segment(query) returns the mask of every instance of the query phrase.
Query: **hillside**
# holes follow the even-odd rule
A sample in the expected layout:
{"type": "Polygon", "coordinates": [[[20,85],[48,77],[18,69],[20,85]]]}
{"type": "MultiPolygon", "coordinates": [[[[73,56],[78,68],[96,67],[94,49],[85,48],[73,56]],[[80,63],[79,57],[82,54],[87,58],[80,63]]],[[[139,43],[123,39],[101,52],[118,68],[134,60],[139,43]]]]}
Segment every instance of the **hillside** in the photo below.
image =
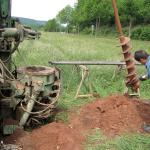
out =
{"type": "Polygon", "coordinates": [[[20,22],[25,25],[30,26],[34,28],[37,28],[42,26],[45,25],[46,21],[37,20],[25,18],[19,17],[20,22]]]}

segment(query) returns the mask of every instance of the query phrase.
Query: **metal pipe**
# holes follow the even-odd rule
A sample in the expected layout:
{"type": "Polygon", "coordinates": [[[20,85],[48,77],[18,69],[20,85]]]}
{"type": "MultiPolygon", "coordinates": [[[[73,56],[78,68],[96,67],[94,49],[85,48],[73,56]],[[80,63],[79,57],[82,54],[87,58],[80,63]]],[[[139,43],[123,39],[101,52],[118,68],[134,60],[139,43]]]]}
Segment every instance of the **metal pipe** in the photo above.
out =
{"type": "MultiPolygon", "coordinates": [[[[49,61],[49,64],[54,65],[126,65],[126,62],[114,61],[49,61]]],[[[136,63],[136,65],[142,65],[140,63],[136,63]]]]}
{"type": "Polygon", "coordinates": [[[118,31],[121,37],[123,34],[122,27],[120,21],[117,7],[116,0],[112,0],[113,10],[114,8],[115,21],[118,31]]]}
{"type": "Polygon", "coordinates": [[[19,126],[23,127],[26,123],[30,115],[29,111],[30,112],[32,112],[33,108],[35,104],[35,101],[32,99],[35,99],[35,97],[36,96],[32,95],[32,98],[28,101],[27,108],[26,108],[28,112],[24,112],[24,113],[20,120],[19,125],[19,126]]]}

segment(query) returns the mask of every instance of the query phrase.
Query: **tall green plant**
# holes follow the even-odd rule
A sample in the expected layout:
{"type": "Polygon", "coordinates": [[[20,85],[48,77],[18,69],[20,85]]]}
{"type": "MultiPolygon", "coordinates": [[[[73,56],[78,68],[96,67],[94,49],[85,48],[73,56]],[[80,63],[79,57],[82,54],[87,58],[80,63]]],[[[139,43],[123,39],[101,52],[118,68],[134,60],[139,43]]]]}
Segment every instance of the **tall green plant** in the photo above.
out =
{"type": "Polygon", "coordinates": [[[49,20],[44,27],[44,30],[47,31],[52,32],[56,32],[58,28],[58,25],[55,19],[51,19],[53,20],[49,20]]]}

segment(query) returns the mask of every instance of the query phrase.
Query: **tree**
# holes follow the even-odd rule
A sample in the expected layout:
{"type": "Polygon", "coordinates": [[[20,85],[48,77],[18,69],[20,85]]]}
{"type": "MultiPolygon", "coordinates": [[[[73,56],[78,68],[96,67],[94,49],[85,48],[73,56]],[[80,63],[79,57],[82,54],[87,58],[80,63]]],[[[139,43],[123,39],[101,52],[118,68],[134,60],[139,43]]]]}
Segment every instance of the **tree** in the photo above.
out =
{"type": "Polygon", "coordinates": [[[144,4],[143,1],[139,0],[129,0],[125,1],[122,1],[121,8],[120,6],[121,17],[122,21],[125,26],[129,24],[137,24],[141,22],[142,14],[141,10],[144,8],[145,9],[143,5],[144,4]]]}
{"type": "Polygon", "coordinates": [[[110,0],[95,0],[95,7],[94,5],[95,10],[95,14],[94,14],[96,21],[96,27],[98,31],[100,27],[100,24],[105,25],[109,25],[111,23],[111,19],[113,15],[113,11],[112,6],[110,0]]]}
{"type": "Polygon", "coordinates": [[[149,13],[150,5],[150,0],[143,0],[143,5],[140,5],[140,7],[139,14],[140,14],[143,21],[143,23],[148,24],[150,24],[150,11],[149,13]]]}
{"type": "Polygon", "coordinates": [[[71,22],[72,16],[71,18],[73,9],[70,5],[67,5],[65,8],[60,11],[56,17],[58,22],[60,22],[62,24],[69,24],[71,22]]]}
{"type": "Polygon", "coordinates": [[[102,25],[106,23],[109,24],[112,17],[113,12],[110,0],[78,0],[78,3],[76,7],[75,8],[73,15],[73,19],[75,19],[77,23],[84,27],[84,25],[86,26],[90,26],[94,24],[97,28],[98,30],[100,26],[100,21],[102,25]]]}
{"type": "Polygon", "coordinates": [[[68,31],[68,27],[72,19],[72,15],[73,9],[70,5],[67,5],[65,8],[60,11],[56,17],[57,21],[57,23],[58,21],[61,27],[61,24],[66,24],[67,26],[67,33],[68,31]]]}
{"type": "Polygon", "coordinates": [[[74,10],[73,8],[72,17],[72,21],[71,22],[73,27],[74,25],[78,33],[80,32],[80,25],[84,23],[86,20],[84,14],[84,8],[83,10],[84,2],[86,1],[81,0],[83,1],[79,0],[78,1],[77,5],[76,3],[74,10]]]}
{"type": "MultiPolygon", "coordinates": [[[[81,31],[85,29],[86,27],[87,31],[91,31],[91,27],[96,27],[96,31],[97,31],[101,28],[100,27],[106,25],[109,29],[109,26],[114,26],[115,22],[113,9],[112,5],[111,0],[78,0],[78,4],[77,2],[73,9],[70,5],[67,6],[58,13],[55,20],[50,20],[47,24],[45,28],[47,31],[56,30],[56,27],[58,28],[58,23],[59,25],[60,29],[62,24],[66,24],[67,26],[67,30],[81,31]],[[54,30],[54,26],[56,26],[55,29],[54,30]]],[[[149,11],[150,5],[150,0],[117,0],[117,4],[121,21],[122,25],[124,26],[128,26],[140,24],[149,24],[150,22],[150,15],[149,11]]]]}
{"type": "Polygon", "coordinates": [[[58,28],[58,22],[57,24],[56,19],[52,19],[48,21],[44,27],[44,30],[47,31],[52,32],[56,32],[58,28]]]}

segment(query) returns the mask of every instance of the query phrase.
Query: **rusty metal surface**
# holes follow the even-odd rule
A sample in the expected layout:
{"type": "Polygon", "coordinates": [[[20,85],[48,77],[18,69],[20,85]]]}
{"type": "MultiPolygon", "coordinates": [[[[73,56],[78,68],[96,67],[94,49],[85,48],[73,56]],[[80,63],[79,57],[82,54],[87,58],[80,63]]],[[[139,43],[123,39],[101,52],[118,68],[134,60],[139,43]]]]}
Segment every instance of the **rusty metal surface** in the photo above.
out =
{"type": "Polygon", "coordinates": [[[24,89],[20,88],[21,86],[16,83],[17,84],[14,84],[16,89],[17,89],[16,94],[22,95],[24,96],[22,100],[20,102],[20,106],[23,112],[19,124],[21,126],[37,125],[41,124],[42,120],[45,119],[49,118],[52,114],[54,109],[55,108],[59,98],[60,92],[60,71],[58,68],[52,67],[54,68],[43,66],[28,66],[22,68],[17,71],[19,72],[18,76],[21,80],[21,83],[24,83],[24,89]]]}
{"type": "Polygon", "coordinates": [[[112,2],[114,10],[115,19],[116,25],[119,35],[119,37],[123,53],[125,62],[126,64],[127,74],[128,74],[126,78],[126,85],[127,87],[131,87],[132,91],[138,93],[138,92],[140,85],[139,80],[136,74],[135,64],[134,59],[131,53],[131,51],[130,53],[132,46],[131,48],[130,38],[124,36],[123,33],[122,28],[119,17],[118,12],[117,6],[116,4],[116,0],[112,0],[112,2]]]}
{"type": "Polygon", "coordinates": [[[115,21],[118,31],[121,37],[123,35],[122,26],[121,25],[119,16],[117,7],[116,2],[116,0],[112,0],[112,4],[114,9],[115,21]]]}
{"type": "Polygon", "coordinates": [[[120,40],[122,47],[124,58],[124,59],[126,63],[127,75],[126,79],[126,83],[127,87],[131,87],[134,92],[138,92],[138,90],[140,86],[139,80],[136,73],[135,64],[133,56],[130,51],[131,49],[131,45],[129,39],[129,38],[122,36],[121,35],[120,40]]]}
{"type": "Polygon", "coordinates": [[[31,75],[35,76],[33,75],[37,76],[40,75],[38,76],[43,75],[49,75],[54,73],[55,72],[55,68],[48,67],[44,66],[30,66],[28,67],[23,67],[19,69],[18,68],[18,73],[22,73],[31,75]]]}

